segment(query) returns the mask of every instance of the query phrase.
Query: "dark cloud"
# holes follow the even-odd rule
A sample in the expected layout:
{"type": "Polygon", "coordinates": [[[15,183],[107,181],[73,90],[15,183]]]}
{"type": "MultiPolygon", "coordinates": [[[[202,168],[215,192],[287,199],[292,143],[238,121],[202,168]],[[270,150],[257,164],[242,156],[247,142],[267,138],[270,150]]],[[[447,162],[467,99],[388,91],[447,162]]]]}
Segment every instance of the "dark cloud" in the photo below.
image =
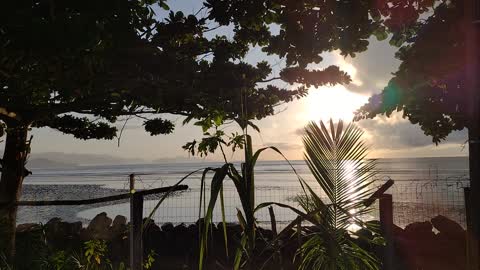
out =
{"type": "MultiPolygon", "coordinates": [[[[377,119],[369,119],[358,122],[358,125],[367,132],[371,137],[369,142],[373,149],[402,149],[420,147],[433,145],[432,139],[430,136],[426,136],[418,125],[414,125],[407,121],[397,121],[393,123],[386,121],[381,121],[377,119]]],[[[465,142],[467,137],[467,133],[466,129],[461,131],[453,132],[447,138],[445,142],[448,143],[455,143],[460,144],[465,142]]]]}
{"type": "Polygon", "coordinates": [[[384,86],[383,84],[388,82],[392,76],[392,73],[396,71],[399,65],[400,61],[394,58],[397,48],[390,46],[388,42],[384,41],[379,43],[375,38],[371,38],[368,50],[360,54],[358,54],[353,58],[349,58],[346,60],[356,68],[357,72],[355,77],[362,82],[362,85],[349,84],[346,88],[353,92],[367,95],[371,95],[380,92],[384,86]]]}
{"type": "MultiPolygon", "coordinates": [[[[420,147],[434,145],[430,136],[426,136],[418,125],[414,125],[405,120],[396,118],[390,119],[383,116],[373,119],[362,120],[356,123],[361,128],[369,135],[368,143],[370,144],[373,150],[387,149],[392,150],[396,150],[420,147]]],[[[467,130],[462,130],[450,134],[444,143],[448,143],[461,144],[465,142],[467,138],[467,130]]],[[[303,136],[304,132],[304,128],[298,128],[293,133],[298,136],[303,136]]]]}

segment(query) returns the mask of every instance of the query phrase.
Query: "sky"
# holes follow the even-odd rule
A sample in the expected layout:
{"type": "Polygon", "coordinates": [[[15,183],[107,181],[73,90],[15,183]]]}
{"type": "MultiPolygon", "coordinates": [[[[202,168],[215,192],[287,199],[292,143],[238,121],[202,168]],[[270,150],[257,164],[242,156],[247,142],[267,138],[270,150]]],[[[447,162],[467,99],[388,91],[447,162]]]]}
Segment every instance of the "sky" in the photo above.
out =
{"type": "MultiPolygon", "coordinates": [[[[322,68],[332,65],[337,65],[352,76],[352,84],[342,86],[312,88],[306,98],[289,103],[279,109],[277,114],[256,122],[260,129],[260,133],[252,132],[254,147],[276,146],[291,160],[304,158],[301,139],[303,127],[310,121],[327,120],[331,118],[348,120],[352,119],[354,111],[366,102],[371,95],[381,91],[398,67],[399,61],[393,57],[397,49],[388,45],[388,40],[379,42],[372,38],[368,50],[353,57],[344,58],[335,51],[324,55],[324,60],[317,68],[322,68]]],[[[66,153],[107,155],[128,160],[143,161],[149,162],[161,159],[183,160],[190,157],[181,147],[185,143],[202,137],[201,128],[191,125],[182,125],[183,117],[169,115],[167,118],[172,120],[177,124],[173,134],[152,137],[144,131],[141,122],[129,121],[120,141],[83,141],[47,128],[33,129],[32,157],[40,157],[44,153],[59,152],[66,153]]],[[[401,117],[401,113],[395,113],[390,118],[378,117],[372,120],[363,120],[357,123],[365,132],[365,139],[370,147],[370,157],[381,158],[409,157],[468,156],[468,148],[464,144],[467,138],[466,131],[453,132],[446,141],[437,146],[433,144],[430,137],[425,136],[418,125],[413,125],[401,117]]],[[[199,1],[174,1],[181,4],[169,4],[173,10],[181,10],[185,13],[192,13],[199,9],[199,1]]],[[[258,48],[252,48],[246,60],[251,63],[266,59],[271,63],[283,63],[263,55],[258,48]]],[[[261,158],[265,160],[282,159],[278,154],[266,152],[261,158]]],[[[241,158],[241,153],[232,154],[228,153],[228,158],[234,160],[241,158]]],[[[210,160],[218,160],[222,157],[217,153],[206,158],[210,160]]],[[[158,17],[164,16],[165,12],[158,11],[158,17]]],[[[124,124],[120,122],[116,125],[120,127],[124,124]]],[[[227,131],[233,130],[230,126],[227,131]]]]}

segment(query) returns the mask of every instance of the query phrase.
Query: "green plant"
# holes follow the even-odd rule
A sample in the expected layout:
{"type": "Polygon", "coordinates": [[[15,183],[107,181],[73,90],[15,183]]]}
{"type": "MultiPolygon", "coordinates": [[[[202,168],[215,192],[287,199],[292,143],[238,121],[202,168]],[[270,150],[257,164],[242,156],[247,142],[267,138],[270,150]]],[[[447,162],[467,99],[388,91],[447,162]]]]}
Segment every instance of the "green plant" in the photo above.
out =
{"type": "Polygon", "coordinates": [[[106,257],[108,250],[106,242],[107,241],[94,239],[84,243],[84,253],[77,253],[72,256],[72,259],[76,269],[87,270],[102,270],[113,269],[113,266],[110,260],[106,257]]]}
{"type": "MultiPolygon", "coordinates": [[[[200,200],[200,205],[206,209],[203,219],[205,224],[201,230],[201,239],[199,269],[204,269],[204,260],[207,253],[207,248],[208,234],[211,223],[213,211],[220,196],[220,202],[225,243],[226,248],[228,240],[227,240],[223,191],[223,183],[227,176],[233,182],[240,199],[242,208],[237,210],[238,221],[243,230],[242,236],[234,258],[234,269],[246,268],[251,269],[256,269],[255,262],[256,255],[255,244],[257,239],[256,234],[256,224],[255,213],[259,208],[267,206],[264,203],[257,206],[255,200],[255,180],[254,169],[257,161],[263,151],[270,149],[278,153],[283,157],[283,154],[276,147],[265,147],[253,152],[251,137],[247,134],[245,125],[240,125],[244,131],[244,150],[245,158],[240,171],[233,164],[228,162],[225,158],[225,164],[220,168],[214,169],[215,173],[211,183],[211,189],[210,200],[207,205],[205,199],[205,192],[200,192],[204,196],[200,200]]],[[[202,178],[202,190],[204,190],[205,182],[205,172],[202,178]]],[[[220,144],[219,144],[223,154],[226,157],[220,144]]]]}
{"type": "Polygon", "coordinates": [[[143,269],[148,270],[152,269],[153,265],[155,261],[155,256],[157,255],[154,250],[150,250],[150,251],[147,256],[143,264],[143,269]]]}
{"type": "Polygon", "coordinates": [[[45,267],[46,264],[50,265],[51,259],[55,252],[51,247],[49,247],[46,240],[45,229],[44,225],[40,224],[39,226],[32,227],[27,231],[25,231],[16,235],[16,247],[15,266],[19,269],[53,269],[53,267],[45,267]]]}
{"type": "Polygon", "coordinates": [[[50,270],[65,270],[72,269],[72,263],[71,259],[72,259],[65,251],[61,250],[61,251],[54,252],[52,255],[47,257],[46,259],[42,260],[41,269],[50,270]]]}
{"type": "MultiPolygon", "coordinates": [[[[268,148],[262,148],[252,155],[252,146],[251,137],[246,134],[246,125],[250,126],[257,130],[259,129],[250,121],[244,121],[245,125],[240,124],[244,132],[242,136],[235,132],[231,136],[227,136],[222,130],[219,130],[219,126],[225,123],[222,115],[217,114],[217,117],[210,119],[208,118],[197,122],[194,124],[201,126],[206,137],[202,139],[200,143],[194,141],[186,144],[183,148],[193,154],[197,153],[202,156],[213,152],[219,148],[221,149],[225,163],[222,167],[216,168],[206,168],[192,172],[184,177],[173,186],[174,187],[179,185],[191,175],[202,170],[199,211],[199,220],[204,220],[200,225],[199,269],[205,268],[205,260],[207,253],[208,237],[213,215],[213,211],[216,205],[218,199],[220,196],[223,229],[226,253],[228,258],[228,241],[227,237],[223,191],[223,182],[227,176],[233,181],[240,197],[243,213],[239,210],[237,215],[244,231],[240,242],[241,244],[235,257],[235,269],[239,269],[244,250],[247,254],[252,254],[255,246],[255,222],[254,213],[255,205],[254,200],[255,196],[253,168],[261,152],[268,148]],[[245,162],[242,164],[241,173],[236,169],[234,165],[228,162],[222,147],[231,147],[233,152],[237,149],[244,149],[245,153],[245,162]],[[210,200],[207,206],[206,197],[206,178],[209,171],[214,173],[211,183],[211,189],[210,200]],[[211,133],[207,132],[210,128],[214,128],[215,132],[211,133]]],[[[172,193],[166,191],[145,221],[143,228],[148,223],[155,212],[167,197],[172,193]]],[[[275,147],[274,149],[279,152],[275,147]]]]}
{"type": "MultiPolygon", "coordinates": [[[[336,125],[330,119],[330,131],[325,126],[321,121],[320,126],[313,122],[307,125],[303,139],[305,147],[305,159],[317,183],[321,188],[327,200],[321,198],[306,181],[300,180],[306,191],[304,196],[298,197],[298,202],[307,213],[309,220],[314,225],[313,229],[306,231],[306,240],[297,251],[297,257],[300,261],[299,269],[379,269],[379,262],[375,257],[356,243],[355,238],[362,237],[350,228],[356,226],[375,232],[375,228],[368,223],[361,222],[360,217],[372,209],[364,203],[373,193],[372,184],[374,180],[376,161],[366,159],[368,149],[361,139],[363,132],[351,122],[345,128],[342,120],[336,125]]],[[[378,242],[377,239],[367,241],[378,242]]]]}

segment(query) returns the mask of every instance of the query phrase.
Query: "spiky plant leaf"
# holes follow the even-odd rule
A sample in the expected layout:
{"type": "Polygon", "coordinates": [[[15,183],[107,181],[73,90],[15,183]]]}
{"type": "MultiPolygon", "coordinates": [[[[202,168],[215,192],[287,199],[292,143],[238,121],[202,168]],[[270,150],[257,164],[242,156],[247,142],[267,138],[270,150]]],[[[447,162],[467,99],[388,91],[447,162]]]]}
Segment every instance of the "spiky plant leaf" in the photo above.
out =
{"type": "Polygon", "coordinates": [[[301,180],[302,184],[306,186],[306,194],[297,197],[297,201],[308,214],[319,210],[311,222],[317,227],[317,232],[309,235],[308,239],[300,248],[297,254],[301,259],[299,269],[379,269],[379,264],[376,258],[357,245],[350,236],[349,229],[354,224],[364,228],[368,226],[359,218],[370,211],[371,207],[366,207],[364,203],[374,193],[372,185],[374,181],[376,161],[367,159],[368,149],[362,139],[363,131],[352,123],[345,125],[342,120],[335,124],[330,119],[329,128],[321,121],[319,125],[313,122],[306,125],[303,141],[305,148],[305,160],[317,183],[325,194],[326,200],[320,198],[306,181],[301,180]]]}

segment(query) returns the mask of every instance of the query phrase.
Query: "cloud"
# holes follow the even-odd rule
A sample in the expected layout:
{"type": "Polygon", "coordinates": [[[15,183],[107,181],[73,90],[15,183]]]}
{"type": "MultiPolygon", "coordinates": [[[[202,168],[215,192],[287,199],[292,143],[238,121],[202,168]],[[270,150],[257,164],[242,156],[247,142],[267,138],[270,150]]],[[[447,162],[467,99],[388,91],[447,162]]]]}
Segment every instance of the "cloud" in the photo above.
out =
{"type": "MultiPolygon", "coordinates": [[[[362,120],[355,123],[365,131],[364,139],[370,147],[371,150],[410,150],[435,145],[432,141],[431,137],[424,134],[419,125],[413,125],[407,120],[402,118],[400,113],[393,113],[390,118],[383,116],[376,117],[375,119],[370,119],[362,120]]],[[[439,144],[442,146],[446,144],[455,145],[463,144],[467,138],[467,131],[465,130],[453,132],[447,137],[446,141],[439,144]]],[[[293,135],[298,136],[303,136],[304,132],[304,128],[298,128],[292,132],[293,135]]]]}
{"type": "Polygon", "coordinates": [[[369,40],[370,44],[368,50],[362,53],[358,54],[353,58],[348,58],[342,59],[346,67],[352,66],[346,70],[355,70],[352,83],[346,86],[347,89],[353,92],[365,95],[371,95],[380,92],[393,75],[391,74],[396,71],[400,63],[401,62],[394,57],[397,48],[389,45],[387,41],[379,42],[374,37],[369,40]]]}
{"type": "Polygon", "coordinates": [[[277,147],[279,150],[284,151],[299,150],[303,148],[303,147],[301,144],[285,142],[267,142],[261,147],[272,146],[277,147]]]}
{"type": "MultiPolygon", "coordinates": [[[[380,117],[375,119],[369,119],[358,122],[358,125],[365,130],[368,143],[376,150],[383,149],[393,150],[414,148],[434,145],[431,137],[424,134],[419,125],[412,125],[409,121],[404,119],[395,121],[389,121],[384,117],[380,117]]],[[[460,144],[464,143],[467,137],[467,133],[466,129],[461,131],[454,132],[449,135],[444,143],[456,144],[460,144]]]]}
{"type": "Polygon", "coordinates": [[[293,133],[294,134],[298,136],[303,136],[304,134],[305,128],[304,127],[296,129],[293,133]]]}

